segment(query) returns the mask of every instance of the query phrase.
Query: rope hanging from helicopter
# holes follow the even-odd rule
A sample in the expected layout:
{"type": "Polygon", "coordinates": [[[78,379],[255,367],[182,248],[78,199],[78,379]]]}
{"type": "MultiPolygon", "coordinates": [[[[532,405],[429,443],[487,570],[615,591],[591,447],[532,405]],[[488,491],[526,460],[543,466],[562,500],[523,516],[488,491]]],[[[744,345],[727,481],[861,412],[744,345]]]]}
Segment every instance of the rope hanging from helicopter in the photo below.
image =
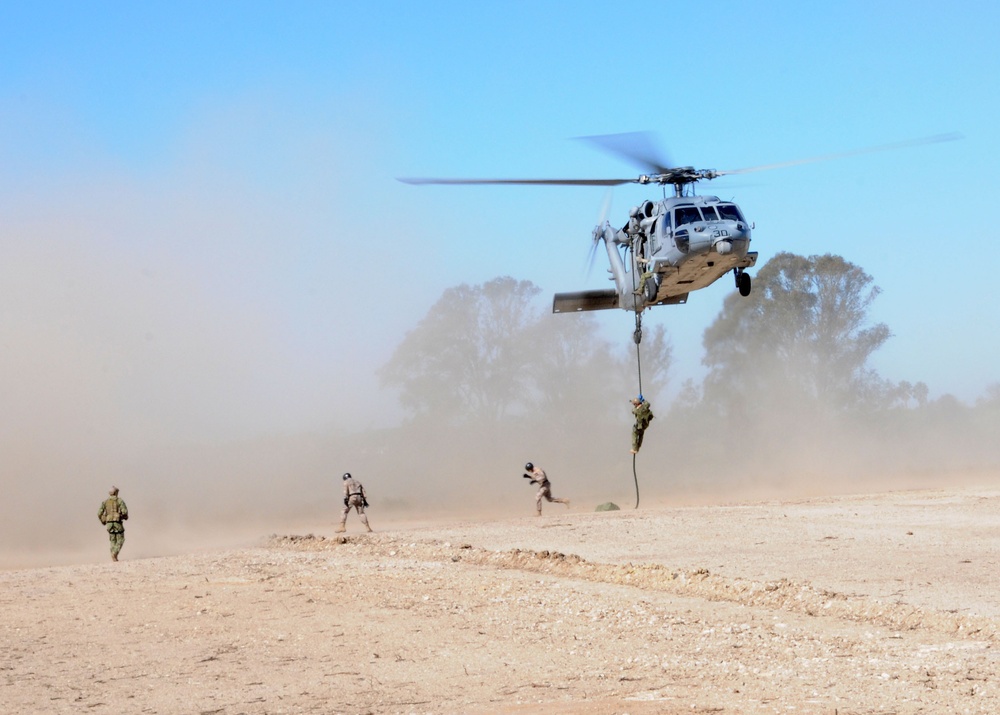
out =
{"type": "MultiPolygon", "coordinates": [[[[635,329],[633,334],[633,338],[636,349],[636,356],[638,379],[638,395],[642,397],[642,384],[641,355],[640,346],[642,335],[642,311],[640,307],[635,310],[635,329]]],[[[636,466],[637,450],[633,450],[632,457],[633,474],[636,497],[635,509],[638,508],[640,499],[636,466]]],[[[640,298],[639,292],[639,284],[637,280],[637,262],[633,260],[633,294],[637,302],[640,298]]],[[[633,259],[635,258],[634,250],[634,246],[630,245],[630,250],[633,251],[633,259]]]]}

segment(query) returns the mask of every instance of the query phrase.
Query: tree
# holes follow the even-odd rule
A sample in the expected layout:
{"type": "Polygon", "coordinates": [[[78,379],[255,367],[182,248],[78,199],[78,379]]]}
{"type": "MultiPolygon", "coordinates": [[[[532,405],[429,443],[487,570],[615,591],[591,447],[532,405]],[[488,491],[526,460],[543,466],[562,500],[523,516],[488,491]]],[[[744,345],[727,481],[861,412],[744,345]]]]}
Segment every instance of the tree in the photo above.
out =
{"type": "Polygon", "coordinates": [[[538,310],[531,304],[540,289],[529,281],[518,281],[510,277],[500,277],[477,286],[461,285],[447,289],[414,330],[409,332],[379,374],[383,384],[399,386],[402,405],[416,415],[430,414],[448,421],[475,416],[494,421],[522,405],[531,388],[528,366],[535,348],[527,339],[532,325],[538,320],[538,310]]]}
{"type": "Polygon", "coordinates": [[[635,346],[629,344],[624,355],[619,361],[619,370],[623,383],[622,390],[627,393],[638,391],[639,371],[641,369],[642,392],[645,396],[654,398],[665,393],[669,383],[669,375],[673,359],[673,348],[664,325],[657,325],[650,331],[646,331],[639,348],[640,356],[637,361],[635,346]]]}
{"type": "Polygon", "coordinates": [[[721,314],[705,332],[703,343],[706,353],[703,361],[709,368],[706,384],[706,397],[729,402],[745,414],[752,400],[758,400],[767,395],[839,408],[878,404],[888,388],[868,364],[869,357],[891,336],[886,324],[868,325],[868,308],[880,292],[870,276],[859,267],[835,255],[804,257],[782,252],[773,257],[758,273],[753,293],[747,298],[733,294],[726,299],[721,314]]]}
{"type": "Polygon", "coordinates": [[[976,407],[979,409],[1000,410],[1000,383],[995,382],[988,385],[981,396],[976,401],[976,407]]]}
{"type": "MultiPolygon", "coordinates": [[[[414,416],[433,416],[436,420],[497,422],[507,416],[529,417],[529,422],[567,425],[571,429],[581,423],[614,422],[615,413],[607,408],[622,403],[638,389],[634,345],[629,341],[619,353],[610,342],[600,336],[598,323],[592,314],[554,316],[532,304],[540,289],[530,282],[502,276],[477,286],[461,285],[446,290],[414,330],[410,331],[378,374],[384,385],[398,387],[401,404],[414,416]]],[[[654,397],[666,387],[673,351],[663,326],[648,331],[642,345],[643,392],[654,397]]]]}
{"type": "MultiPolygon", "coordinates": [[[[542,420],[556,421],[571,430],[606,422],[609,426],[632,419],[625,398],[634,396],[639,389],[635,349],[632,342],[623,342],[620,350],[599,335],[598,324],[593,315],[544,315],[534,326],[532,344],[536,346],[534,358],[530,366],[535,395],[532,411],[542,420]]],[[[648,332],[641,345],[643,392],[654,399],[665,391],[672,362],[672,348],[664,327],[659,326],[648,332]]]]}
{"type": "Polygon", "coordinates": [[[592,314],[570,315],[549,315],[541,315],[530,331],[529,341],[532,358],[529,368],[534,393],[531,407],[544,416],[590,412],[612,399],[613,384],[618,366],[608,341],[598,337],[598,326],[592,314]]]}

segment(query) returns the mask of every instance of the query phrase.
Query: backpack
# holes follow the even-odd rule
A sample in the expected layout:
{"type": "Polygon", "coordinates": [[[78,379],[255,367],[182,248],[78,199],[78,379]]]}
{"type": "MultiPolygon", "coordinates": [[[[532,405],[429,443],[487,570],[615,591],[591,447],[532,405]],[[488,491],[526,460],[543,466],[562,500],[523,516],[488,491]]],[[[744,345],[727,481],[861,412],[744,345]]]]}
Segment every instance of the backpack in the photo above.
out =
{"type": "Polygon", "coordinates": [[[111,497],[105,501],[104,505],[105,507],[105,522],[119,522],[122,520],[119,508],[119,500],[115,497],[111,497]]]}

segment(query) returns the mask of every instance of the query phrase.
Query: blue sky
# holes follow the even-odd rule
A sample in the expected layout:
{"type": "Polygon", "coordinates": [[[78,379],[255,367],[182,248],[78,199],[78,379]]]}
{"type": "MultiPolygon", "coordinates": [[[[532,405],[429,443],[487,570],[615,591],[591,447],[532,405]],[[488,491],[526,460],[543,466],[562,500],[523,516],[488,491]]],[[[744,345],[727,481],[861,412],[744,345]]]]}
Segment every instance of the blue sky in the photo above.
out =
{"type": "MultiPolygon", "coordinates": [[[[209,439],[278,431],[382,424],[392,401],[379,391],[374,372],[447,287],[508,275],[533,281],[550,293],[605,285],[599,268],[588,279],[582,270],[605,191],[597,188],[415,187],[397,183],[396,176],[619,177],[636,173],[633,167],[572,139],[577,136],[643,130],[655,132],[673,163],[719,169],[754,166],[950,132],[965,136],[957,141],[718,180],[700,190],[736,200],[756,226],[753,245],[763,263],[776,252],[837,253],[862,266],[882,289],[871,316],[888,324],[895,336],[877,356],[876,367],[889,379],[927,382],[934,397],[949,392],[970,403],[1000,376],[992,213],[1000,191],[996,118],[1000,113],[1000,7],[994,3],[850,2],[830,3],[634,2],[615,8],[604,2],[264,3],[6,3],[0,9],[0,175],[1,387],[8,410],[6,429],[91,427],[79,439],[209,439]]],[[[669,327],[678,360],[675,380],[700,377],[701,337],[733,285],[727,279],[692,296],[688,305],[649,312],[645,321],[669,327]]],[[[658,191],[627,185],[613,194],[612,223],[658,191]]],[[[633,318],[618,311],[601,317],[609,339],[628,341],[633,318]]]]}

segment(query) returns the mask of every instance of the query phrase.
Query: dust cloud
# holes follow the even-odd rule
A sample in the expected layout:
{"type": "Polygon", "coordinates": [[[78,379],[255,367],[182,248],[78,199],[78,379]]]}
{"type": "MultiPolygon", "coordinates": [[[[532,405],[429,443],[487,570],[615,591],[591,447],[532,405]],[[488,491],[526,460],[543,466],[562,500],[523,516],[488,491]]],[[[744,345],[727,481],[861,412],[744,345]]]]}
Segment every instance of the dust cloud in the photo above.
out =
{"type": "MultiPolygon", "coordinates": [[[[218,418],[254,423],[244,412],[267,414],[276,404],[239,376],[242,353],[261,338],[237,331],[223,338],[208,330],[184,350],[213,352],[219,371],[202,376],[190,389],[157,395],[148,383],[158,376],[125,363],[136,356],[127,350],[101,352],[102,343],[86,343],[74,319],[61,328],[36,317],[4,323],[3,344],[18,346],[3,353],[3,481],[7,486],[0,567],[9,568],[107,560],[107,540],[95,514],[109,487],[117,485],[130,510],[123,558],[138,558],[254,543],[267,534],[330,531],[340,515],[342,471],[351,471],[368,489],[371,522],[375,530],[410,524],[533,516],[535,488],[520,476],[529,460],[548,471],[554,496],[572,499],[572,510],[591,511],[596,504],[612,500],[625,510],[635,506],[637,477],[641,507],[708,504],[985,483],[995,477],[1000,455],[994,440],[998,411],[945,400],[918,407],[877,413],[834,413],[784,400],[781,384],[757,386],[761,404],[750,419],[711,418],[648,394],[656,414],[634,468],[630,448],[631,413],[627,394],[611,405],[583,386],[554,409],[488,424],[467,420],[392,420],[392,394],[375,392],[389,424],[373,427],[358,413],[356,427],[333,425],[238,438],[221,429],[210,437],[218,418]],[[222,392],[214,385],[230,368],[237,374],[222,392]],[[182,430],[163,416],[180,416],[182,430]]],[[[559,516],[566,507],[545,503],[544,514],[559,516]]]]}
{"type": "MultiPolygon", "coordinates": [[[[490,425],[418,423],[355,431],[339,429],[236,440],[160,442],[124,437],[128,429],[108,430],[110,405],[87,396],[93,386],[64,383],[57,395],[65,410],[37,403],[35,422],[8,423],[3,470],[7,493],[0,567],[20,567],[107,559],[106,540],[95,513],[109,486],[117,484],[133,515],[126,528],[125,558],[140,558],[216,547],[246,545],[269,533],[303,533],[333,529],[341,507],[341,472],[350,471],[367,486],[372,527],[532,516],[535,488],[520,476],[528,459],[548,471],[554,496],[571,498],[573,510],[591,511],[598,502],[613,501],[626,510],[635,505],[628,403],[591,411],[564,425],[557,415],[490,425]]],[[[777,412],[772,419],[723,430],[718,424],[686,422],[651,398],[657,414],[635,463],[641,506],[706,504],[983,483],[996,476],[997,448],[943,415],[920,414],[919,424],[819,423],[814,413],[777,412]]],[[[543,513],[559,516],[566,508],[546,502],[543,513]]]]}
{"type": "Polygon", "coordinates": [[[365,430],[386,418],[371,365],[383,360],[392,331],[375,333],[391,305],[355,309],[370,277],[346,260],[348,225],[361,225],[374,211],[370,177],[353,166],[374,160],[362,132],[337,133],[349,121],[331,106],[312,106],[295,118],[282,96],[248,97],[196,118],[147,165],[126,166],[96,138],[55,136],[62,127],[77,127],[70,115],[60,119],[47,146],[59,146],[56,167],[13,149],[22,172],[0,171],[0,405],[0,479],[6,494],[0,526],[0,566],[108,558],[106,540],[96,516],[100,500],[117,484],[133,515],[126,528],[126,559],[257,535],[278,517],[315,516],[335,503],[327,477],[352,467],[351,451],[336,436],[365,430]],[[310,480],[324,480],[322,493],[310,480]]]}
{"type": "MultiPolygon", "coordinates": [[[[372,527],[532,516],[535,488],[520,476],[527,460],[547,470],[554,496],[572,499],[572,509],[589,511],[608,500],[627,510],[635,505],[637,478],[641,506],[714,504],[987,482],[996,475],[1000,452],[993,439],[1000,411],[990,404],[969,407],[950,399],[883,411],[832,411],[790,399],[780,376],[755,384],[754,409],[740,419],[730,410],[685,410],[683,391],[673,404],[649,393],[655,416],[634,468],[630,448],[631,413],[626,390],[610,405],[605,391],[587,388],[608,381],[608,374],[595,370],[556,405],[492,423],[471,418],[402,420],[390,393],[367,388],[363,399],[332,399],[323,413],[302,387],[323,391],[321,376],[282,350],[282,326],[257,313],[263,304],[205,300],[197,291],[151,289],[140,267],[119,265],[112,256],[77,253],[63,263],[45,263],[48,256],[66,253],[54,238],[18,253],[7,245],[0,277],[12,289],[0,328],[0,383],[4,404],[0,442],[5,457],[0,469],[7,492],[1,530],[0,568],[107,560],[107,540],[95,514],[109,487],[117,485],[130,510],[123,558],[139,558],[255,542],[267,534],[332,530],[341,509],[341,473],[349,471],[367,486],[372,527]],[[294,405],[310,408],[285,422],[283,412],[294,405]]],[[[330,371],[348,382],[371,385],[379,362],[358,361],[330,371]]],[[[566,507],[545,503],[544,514],[559,516],[566,507]]],[[[162,274],[176,270],[160,260],[162,274]]]]}
{"type": "MultiPolygon", "coordinates": [[[[278,194],[211,161],[221,150],[219,131],[188,139],[178,162],[153,178],[107,163],[45,182],[5,187],[0,212],[4,236],[0,249],[0,401],[0,478],[6,489],[0,529],[0,568],[107,560],[107,539],[97,519],[97,506],[114,484],[131,511],[122,558],[130,559],[252,542],[269,533],[333,528],[341,508],[341,474],[348,470],[367,486],[374,529],[405,523],[532,516],[535,488],[520,476],[527,460],[547,470],[555,496],[571,498],[573,510],[588,510],[608,500],[630,509],[636,498],[630,442],[630,375],[609,375],[610,367],[582,376],[558,404],[491,424],[472,419],[405,421],[392,394],[379,389],[376,374],[402,333],[384,330],[386,311],[418,320],[414,305],[358,305],[373,277],[345,261],[343,234],[331,238],[331,227],[364,226],[378,211],[362,186],[343,184],[328,168],[347,151],[313,142],[319,132],[300,127],[301,142],[261,174],[306,164],[278,194]],[[303,196],[339,197],[320,212],[303,211],[303,196]],[[611,379],[622,386],[619,399],[592,388],[611,379]]],[[[710,503],[936,485],[940,480],[989,479],[1000,462],[995,442],[998,409],[945,400],[893,413],[832,416],[791,403],[773,402],[746,419],[710,419],[649,393],[656,416],[635,464],[641,505],[710,503]]],[[[759,388],[762,398],[781,391],[778,384],[759,388]]],[[[544,504],[545,515],[561,514],[563,505],[544,504]]]]}

